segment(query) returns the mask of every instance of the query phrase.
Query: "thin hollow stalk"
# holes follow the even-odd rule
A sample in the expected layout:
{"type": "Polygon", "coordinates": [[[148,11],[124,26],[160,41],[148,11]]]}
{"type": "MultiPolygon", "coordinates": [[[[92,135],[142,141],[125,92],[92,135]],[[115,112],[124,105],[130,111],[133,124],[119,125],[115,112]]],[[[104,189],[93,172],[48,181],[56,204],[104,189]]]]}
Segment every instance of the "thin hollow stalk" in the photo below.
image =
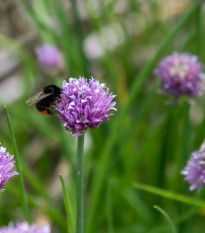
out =
{"type": "Polygon", "coordinates": [[[84,212],[83,203],[83,159],[84,141],[84,135],[78,137],[77,146],[77,233],[83,233],[84,231],[84,215],[83,210],[84,212]]]}
{"type": "Polygon", "coordinates": [[[4,109],[8,125],[11,139],[13,147],[14,152],[14,156],[16,164],[16,168],[19,174],[18,176],[18,180],[20,189],[20,197],[24,212],[25,219],[26,219],[28,223],[31,223],[31,219],[28,204],[26,192],[24,187],[22,171],[20,162],[20,158],[17,146],[15,137],[13,128],[11,122],[9,114],[6,106],[4,106],[4,109]]]}
{"type": "Polygon", "coordinates": [[[172,127],[172,123],[173,121],[176,104],[172,104],[172,105],[169,110],[167,116],[165,120],[166,121],[165,123],[164,134],[162,139],[162,143],[161,150],[158,163],[157,180],[157,186],[161,188],[163,188],[164,187],[166,174],[165,175],[166,169],[167,161],[169,153],[169,143],[170,135],[172,127]]]}
{"type": "Polygon", "coordinates": [[[190,151],[190,128],[191,128],[189,116],[190,107],[189,103],[185,102],[184,105],[184,114],[185,114],[184,118],[183,135],[183,148],[181,159],[180,169],[182,169],[185,165],[190,155],[189,153],[190,151]]]}
{"type": "MultiPolygon", "coordinates": [[[[180,171],[183,169],[187,162],[190,155],[191,137],[191,127],[189,113],[190,109],[190,105],[187,101],[183,103],[184,116],[183,121],[183,134],[182,149],[182,153],[180,157],[179,163],[179,167],[180,171]]],[[[182,178],[182,183],[180,184],[181,190],[182,193],[185,194],[187,193],[187,189],[184,181],[182,177],[180,177],[180,181],[182,178]]],[[[178,209],[180,214],[187,210],[186,209],[183,205],[179,205],[178,209]]],[[[184,227],[188,225],[184,223],[183,223],[179,225],[178,228],[180,232],[184,231],[184,227]]],[[[189,222],[189,229],[191,228],[192,222],[189,222]]]]}

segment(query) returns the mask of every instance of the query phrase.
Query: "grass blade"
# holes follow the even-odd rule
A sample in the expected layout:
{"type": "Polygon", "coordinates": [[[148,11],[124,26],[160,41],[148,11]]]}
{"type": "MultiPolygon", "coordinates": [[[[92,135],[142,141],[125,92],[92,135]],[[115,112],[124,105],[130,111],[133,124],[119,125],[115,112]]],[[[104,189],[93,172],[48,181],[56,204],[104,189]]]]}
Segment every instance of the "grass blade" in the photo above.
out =
{"type": "Polygon", "coordinates": [[[201,208],[205,208],[205,201],[199,199],[193,198],[183,195],[173,192],[158,188],[148,185],[140,183],[134,183],[133,187],[144,191],[149,192],[153,194],[161,196],[165,198],[180,202],[186,204],[195,206],[201,208]]]}
{"type": "Polygon", "coordinates": [[[11,122],[9,114],[6,106],[4,106],[5,116],[6,114],[7,123],[9,128],[10,136],[12,143],[14,152],[14,156],[16,163],[16,167],[19,174],[18,179],[20,190],[20,197],[24,212],[25,219],[26,219],[28,223],[31,223],[31,219],[29,210],[28,205],[27,197],[23,181],[23,177],[21,168],[20,159],[20,158],[17,146],[14,131],[11,122]]]}
{"type": "Polygon", "coordinates": [[[62,176],[63,175],[59,175],[59,176],[61,183],[63,194],[64,201],[66,214],[67,216],[67,228],[70,230],[67,232],[74,233],[75,231],[75,226],[73,212],[72,208],[71,203],[68,192],[67,192],[64,180],[62,176]]]}
{"type": "Polygon", "coordinates": [[[171,230],[172,233],[177,233],[176,227],[175,226],[173,222],[169,216],[163,209],[156,205],[153,207],[158,210],[166,219],[168,222],[170,226],[171,230]]]}

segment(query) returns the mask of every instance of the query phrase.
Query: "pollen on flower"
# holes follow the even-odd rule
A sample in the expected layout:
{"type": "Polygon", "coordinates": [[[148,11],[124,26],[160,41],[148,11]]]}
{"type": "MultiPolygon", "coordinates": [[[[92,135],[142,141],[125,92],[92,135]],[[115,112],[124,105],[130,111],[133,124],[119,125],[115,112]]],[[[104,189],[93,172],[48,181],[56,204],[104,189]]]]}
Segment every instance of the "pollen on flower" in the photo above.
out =
{"type": "Polygon", "coordinates": [[[198,95],[202,94],[202,78],[203,80],[202,66],[197,57],[186,53],[178,54],[180,53],[174,53],[168,56],[161,60],[154,72],[160,80],[162,84],[163,89],[165,93],[174,95],[175,97],[179,97],[185,95],[192,97],[198,95]]]}
{"type": "Polygon", "coordinates": [[[181,173],[181,174],[185,176],[185,180],[191,185],[189,190],[193,190],[197,188],[199,189],[203,186],[205,185],[205,140],[198,151],[192,153],[191,157],[188,162],[187,165],[181,173]]]}
{"type": "Polygon", "coordinates": [[[69,133],[74,136],[78,136],[82,135],[86,132],[88,128],[96,128],[104,121],[108,120],[114,113],[110,113],[110,110],[117,110],[114,107],[116,103],[111,101],[116,96],[109,92],[109,90],[104,84],[100,84],[99,81],[92,79],[94,78],[89,79],[89,80],[83,77],[78,78],[80,79],[70,78],[69,82],[63,81],[62,88],[61,101],[56,101],[55,108],[58,113],[58,117],[64,124],[64,126],[69,133]]]}
{"type": "Polygon", "coordinates": [[[9,179],[11,177],[19,174],[15,171],[11,171],[14,166],[14,161],[12,161],[13,157],[13,156],[6,152],[6,148],[2,147],[0,147],[0,189],[4,188],[3,187],[9,179]]]}
{"type": "Polygon", "coordinates": [[[184,60],[183,62],[182,60],[181,64],[178,60],[174,60],[173,64],[174,65],[170,67],[169,70],[169,74],[174,77],[178,76],[180,78],[185,78],[188,74],[189,67],[184,60]]]}

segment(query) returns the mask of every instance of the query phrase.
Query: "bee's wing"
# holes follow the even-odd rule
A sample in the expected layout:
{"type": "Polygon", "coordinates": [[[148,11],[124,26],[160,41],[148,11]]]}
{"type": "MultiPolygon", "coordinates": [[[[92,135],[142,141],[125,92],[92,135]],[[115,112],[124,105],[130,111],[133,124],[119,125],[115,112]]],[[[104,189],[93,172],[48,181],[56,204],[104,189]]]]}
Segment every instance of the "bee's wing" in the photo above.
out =
{"type": "Polygon", "coordinates": [[[48,96],[52,95],[52,93],[45,93],[42,91],[29,98],[26,102],[27,105],[29,106],[35,104],[44,98],[48,96]]]}

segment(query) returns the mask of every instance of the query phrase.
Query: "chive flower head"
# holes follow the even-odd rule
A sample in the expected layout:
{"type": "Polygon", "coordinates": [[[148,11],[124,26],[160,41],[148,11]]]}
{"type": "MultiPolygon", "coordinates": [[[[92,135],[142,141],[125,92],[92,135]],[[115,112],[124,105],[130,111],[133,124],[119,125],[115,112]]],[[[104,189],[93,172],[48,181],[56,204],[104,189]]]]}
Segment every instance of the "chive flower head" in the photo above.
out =
{"type": "Polygon", "coordinates": [[[163,92],[172,95],[176,97],[180,97],[184,95],[191,97],[202,94],[202,81],[203,77],[202,68],[202,64],[198,61],[198,57],[185,53],[180,54],[176,52],[166,57],[161,60],[158,66],[154,71],[160,80],[162,84],[163,92]]]}
{"type": "Polygon", "coordinates": [[[14,156],[6,152],[6,148],[0,146],[0,191],[6,183],[10,178],[11,177],[19,174],[15,171],[11,171],[14,166],[14,161],[12,161],[12,160],[14,156]]]}
{"type": "Polygon", "coordinates": [[[181,174],[185,176],[185,180],[190,184],[190,189],[191,191],[197,188],[200,190],[201,188],[205,183],[205,139],[199,150],[192,153],[191,157],[188,162],[186,166],[182,171],[181,174]]]}
{"type": "Polygon", "coordinates": [[[109,119],[113,114],[108,111],[117,109],[113,107],[117,104],[111,100],[116,96],[111,93],[109,93],[109,89],[104,84],[100,84],[99,81],[92,79],[94,78],[88,79],[81,77],[78,79],[74,78],[70,78],[69,82],[63,81],[62,88],[61,101],[56,101],[55,106],[56,111],[57,109],[59,119],[63,122],[66,129],[72,136],[78,136],[82,135],[86,132],[88,128],[96,128],[104,121],[109,119]]]}
{"type": "Polygon", "coordinates": [[[38,61],[41,67],[45,69],[57,69],[62,67],[62,57],[60,52],[57,47],[53,46],[54,45],[44,44],[46,45],[39,46],[35,48],[35,52],[37,56],[38,61]]]}
{"type": "Polygon", "coordinates": [[[1,227],[0,229],[0,233],[51,233],[49,225],[46,224],[40,227],[39,227],[35,225],[33,225],[29,226],[28,223],[24,222],[20,223],[19,223],[15,225],[14,226],[11,222],[8,226],[1,227]]]}

